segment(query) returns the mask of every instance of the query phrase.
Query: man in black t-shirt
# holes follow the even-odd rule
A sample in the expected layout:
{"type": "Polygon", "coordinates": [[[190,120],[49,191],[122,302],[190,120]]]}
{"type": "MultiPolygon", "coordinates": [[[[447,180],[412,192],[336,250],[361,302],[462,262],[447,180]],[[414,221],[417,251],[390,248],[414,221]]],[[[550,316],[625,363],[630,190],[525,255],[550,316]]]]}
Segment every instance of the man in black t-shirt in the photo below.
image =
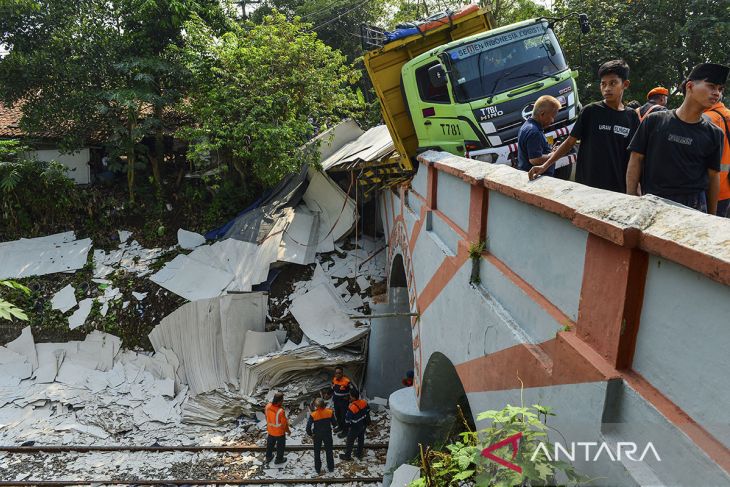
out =
{"type": "Polygon", "coordinates": [[[717,64],[706,63],[695,66],[682,87],[685,98],[679,109],[650,114],[643,122],[628,148],[632,151],[627,174],[627,194],[638,195],[638,184],[641,177],[641,189],[646,194],[653,194],[711,214],[715,214],[719,187],[718,175],[724,142],[724,134],[710,120],[702,116],[702,112],[716,103],[720,99],[730,68],[717,64]]]}
{"type": "Polygon", "coordinates": [[[629,157],[628,144],[639,126],[638,116],[634,110],[627,109],[622,102],[623,93],[628,86],[629,67],[622,59],[605,62],[599,69],[600,87],[603,101],[590,104],[583,108],[569,136],[542,165],[533,167],[528,173],[531,180],[542,174],[560,158],[567,154],[580,139],[580,147],[578,152],[576,172],[576,181],[589,186],[624,193],[626,189],[626,170],[629,157]]]}

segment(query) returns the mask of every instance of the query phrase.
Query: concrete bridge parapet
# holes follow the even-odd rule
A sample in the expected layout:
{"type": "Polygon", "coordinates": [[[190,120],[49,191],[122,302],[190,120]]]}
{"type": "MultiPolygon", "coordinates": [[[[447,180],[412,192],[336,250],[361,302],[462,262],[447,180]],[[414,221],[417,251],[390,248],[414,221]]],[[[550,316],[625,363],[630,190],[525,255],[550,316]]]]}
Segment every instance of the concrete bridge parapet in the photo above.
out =
{"type": "Polygon", "coordinates": [[[409,186],[380,194],[380,210],[392,261],[401,263],[389,282],[407,289],[408,310],[420,314],[404,322],[410,327],[416,381],[412,394],[422,412],[439,409],[438,394],[452,379],[440,369],[452,367],[472,413],[501,408],[508,403],[544,404],[556,409],[558,430],[577,441],[621,442],[629,438],[661,442],[660,461],[647,461],[640,466],[624,462],[576,460],[576,467],[590,476],[605,479],[605,485],[641,485],[658,481],[670,485],[730,485],[730,425],[723,406],[730,401],[730,221],[673,205],[658,198],[622,195],[548,177],[529,182],[524,172],[436,152],[419,155],[420,168],[409,186]],[[478,282],[470,282],[474,265],[478,270],[478,282]],[[478,242],[486,243],[481,254],[473,252],[478,242]]]}

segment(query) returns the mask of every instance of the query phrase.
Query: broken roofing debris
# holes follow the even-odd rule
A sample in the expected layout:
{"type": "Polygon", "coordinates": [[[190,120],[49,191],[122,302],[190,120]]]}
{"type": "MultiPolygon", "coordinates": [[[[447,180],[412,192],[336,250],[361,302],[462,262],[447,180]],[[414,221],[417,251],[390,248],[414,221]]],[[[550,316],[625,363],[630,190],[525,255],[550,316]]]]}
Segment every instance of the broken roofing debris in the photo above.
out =
{"type": "Polygon", "coordinates": [[[151,273],[150,265],[163,254],[172,249],[163,249],[159,248],[145,249],[135,239],[129,244],[129,239],[132,234],[127,231],[119,231],[120,243],[117,249],[109,252],[99,249],[94,250],[94,278],[104,278],[121,269],[127,272],[135,274],[142,277],[151,273]]]}
{"type": "Polygon", "coordinates": [[[76,240],[74,232],[70,231],[49,236],[5,242],[0,242],[0,279],[16,279],[38,275],[45,275],[60,272],[72,272],[82,268],[86,263],[88,253],[92,246],[91,239],[76,240]]]}
{"type": "MultiPolygon", "coordinates": [[[[53,295],[52,308],[71,313],[68,324],[72,329],[83,325],[96,300],[103,315],[122,294],[107,277],[120,270],[146,277],[190,301],[164,318],[148,335],[155,354],[120,349],[120,339],[96,330],[81,341],[35,344],[28,326],[17,339],[0,348],[0,441],[10,444],[30,440],[48,443],[87,443],[114,436],[115,441],[133,436],[132,443],[170,440],[178,444],[202,443],[199,431],[181,439],[180,429],[229,423],[241,414],[253,415],[276,389],[285,392],[288,404],[298,404],[329,385],[331,367],[344,364],[353,378],[361,376],[368,327],[349,318],[371,304],[372,284],[386,279],[384,242],[366,237],[345,241],[356,225],[356,204],[326,174],[304,167],[299,174],[292,175],[222,228],[203,236],[181,229],[178,233],[178,247],[192,252],[178,255],[154,274],[150,265],[170,249],[144,249],[128,231],[119,231],[119,246],[113,251],[94,250],[94,280],[104,294],[77,302],[73,285],[68,285],[53,295]],[[311,266],[312,278],[292,283],[292,293],[271,303],[284,311],[276,320],[293,322],[305,334],[299,345],[287,339],[287,330],[265,331],[270,312],[268,294],[254,289],[273,280],[273,270],[288,263],[311,266]]],[[[91,248],[91,240],[76,241],[73,232],[1,244],[0,275],[15,277],[81,269],[91,248]],[[33,239],[31,257],[23,256],[19,249],[33,239]],[[8,262],[5,250],[10,250],[20,260],[8,262]]],[[[143,306],[147,293],[132,292],[137,306],[143,306]]],[[[330,148],[330,156],[342,146],[330,148]]]]}
{"type": "Polygon", "coordinates": [[[153,282],[189,300],[212,298],[230,292],[250,292],[253,287],[266,281],[271,267],[277,263],[313,264],[317,253],[334,251],[334,242],[351,232],[356,220],[355,203],[332,181],[323,173],[304,167],[300,173],[286,178],[264,198],[223,227],[206,235],[210,239],[221,239],[212,245],[200,245],[188,255],[179,255],[150,278],[153,282]]]}

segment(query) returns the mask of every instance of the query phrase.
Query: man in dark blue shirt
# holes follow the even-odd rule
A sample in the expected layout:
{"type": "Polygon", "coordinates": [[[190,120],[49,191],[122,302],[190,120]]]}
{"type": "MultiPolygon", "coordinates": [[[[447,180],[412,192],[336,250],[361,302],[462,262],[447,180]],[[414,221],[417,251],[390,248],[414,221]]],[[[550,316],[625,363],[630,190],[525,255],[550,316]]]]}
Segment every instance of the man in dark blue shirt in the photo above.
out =
{"type": "MultiPolygon", "coordinates": [[[[517,141],[518,151],[518,169],[528,171],[534,166],[542,165],[548,158],[551,151],[544,133],[544,129],[552,124],[562,104],[556,98],[547,95],[539,97],[535,104],[531,117],[523,124],[518,133],[517,141]]],[[[544,173],[550,176],[554,174],[555,169],[553,165],[544,173]]]]}

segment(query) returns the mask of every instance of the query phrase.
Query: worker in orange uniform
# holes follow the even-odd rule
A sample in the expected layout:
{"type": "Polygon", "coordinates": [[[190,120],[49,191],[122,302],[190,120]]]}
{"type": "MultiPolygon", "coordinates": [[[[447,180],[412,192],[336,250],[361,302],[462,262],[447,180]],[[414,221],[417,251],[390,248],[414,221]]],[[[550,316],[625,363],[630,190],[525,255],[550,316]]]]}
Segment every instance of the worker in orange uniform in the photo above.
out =
{"type": "Polygon", "coordinates": [[[350,392],[354,387],[349,378],[345,376],[342,366],[335,367],[335,374],[332,383],[332,396],[335,415],[336,415],[337,425],[333,432],[339,433],[338,437],[345,438],[347,431],[347,425],[345,421],[346,412],[349,402],[349,396],[350,392]]]}
{"type": "Polygon", "coordinates": [[[274,449],[276,449],[276,455],[275,464],[281,464],[285,462],[284,452],[286,439],[286,434],[291,434],[285,412],[282,406],[284,397],[283,393],[277,391],[274,395],[271,403],[266,405],[265,412],[267,427],[267,434],[266,455],[265,459],[267,464],[270,463],[274,456],[274,449]]]}
{"type": "Polygon", "coordinates": [[[359,392],[353,388],[350,392],[350,403],[346,415],[346,421],[348,428],[345,453],[340,455],[340,459],[345,460],[352,460],[351,456],[355,440],[358,442],[356,456],[359,460],[363,458],[364,439],[367,426],[370,424],[370,409],[367,402],[359,397],[359,392]]]}
{"type": "Polygon", "coordinates": [[[402,384],[406,387],[411,387],[413,386],[414,378],[414,371],[410,370],[406,372],[406,378],[402,379],[402,384]]]}
{"type": "Polygon", "coordinates": [[[663,87],[655,87],[647,93],[647,103],[636,109],[640,121],[644,121],[642,120],[651,113],[666,110],[666,106],[668,101],[669,90],[663,87]]]}
{"type": "Polygon", "coordinates": [[[719,101],[705,111],[704,114],[708,116],[712,122],[724,132],[724,145],[723,154],[720,165],[719,178],[720,179],[716,215],[722,217],[730,218],[730,110],[723,103],[721,98],[719,101]]]}
{"type": "Polygon", "coordinates": [[[332,428],[336,423],[333,409],[325,408],[325,401],[321,398],[317,398],[314,404],[315,410],[310,413],[306,427],[306,433],[313,438],[314,446],[314,453],[315,471],[319,474],[321,470],[321,448],[324,446],[327,465],[329,472],[334,472],[334,466],[332,428]]]}

